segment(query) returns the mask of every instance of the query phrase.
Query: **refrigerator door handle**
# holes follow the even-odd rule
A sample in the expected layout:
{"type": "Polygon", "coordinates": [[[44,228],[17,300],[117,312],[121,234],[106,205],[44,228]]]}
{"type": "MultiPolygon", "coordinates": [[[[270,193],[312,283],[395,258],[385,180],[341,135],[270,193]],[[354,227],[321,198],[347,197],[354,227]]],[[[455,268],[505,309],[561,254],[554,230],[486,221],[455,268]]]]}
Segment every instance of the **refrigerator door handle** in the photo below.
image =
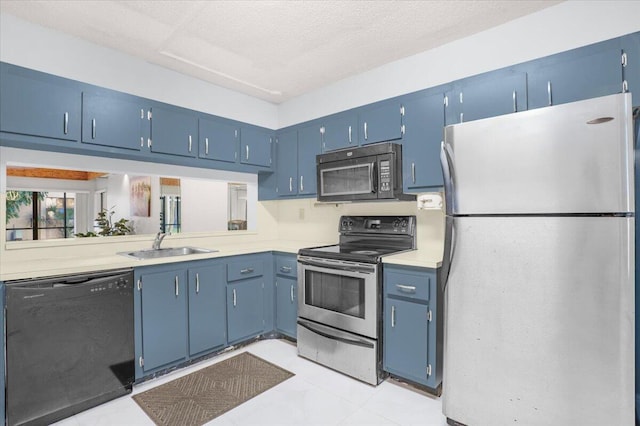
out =
{"type": "Polygon", "coordinates": [[[450,151],[447,147],[444,141],[441,141],[441,147],[440,160],[442,165],[444,186],[446,214],[451,215],[455,211],[454,206],[454,181],[453,164],[450,151]]]}
{"type": "Polygon", "coordinates": [[[450,216],[445,216],[445,232],[443,256],[440,283],[444,295],[446,289],[448,278],[454,256],[456,236],[455,229],[454,218],[450,216]]]}

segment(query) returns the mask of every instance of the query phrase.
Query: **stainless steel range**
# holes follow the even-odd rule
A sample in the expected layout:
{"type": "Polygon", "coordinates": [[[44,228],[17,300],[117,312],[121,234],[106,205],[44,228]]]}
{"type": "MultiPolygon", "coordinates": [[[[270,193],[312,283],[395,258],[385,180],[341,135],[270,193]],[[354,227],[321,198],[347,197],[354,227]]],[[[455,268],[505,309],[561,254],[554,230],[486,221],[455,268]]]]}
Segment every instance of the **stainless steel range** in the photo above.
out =
{"type": "Polygon", "coordinates": [[[297,332],[298,354],[370,384],[377,385],[382,379],[381,339],[382,321],[382,285],[381,262],[382,256],[415,249],[416,233],[416,216],[341,216],[339,226],[339,244],[301,249],[298,253],[298,319],[297,332]]]}

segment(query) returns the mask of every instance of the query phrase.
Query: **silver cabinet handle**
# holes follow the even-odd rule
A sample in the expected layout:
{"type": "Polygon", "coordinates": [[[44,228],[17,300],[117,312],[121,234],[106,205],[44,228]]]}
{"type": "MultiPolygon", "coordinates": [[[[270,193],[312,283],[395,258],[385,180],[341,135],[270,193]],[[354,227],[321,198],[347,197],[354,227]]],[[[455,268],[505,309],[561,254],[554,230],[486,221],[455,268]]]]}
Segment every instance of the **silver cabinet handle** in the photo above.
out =
{"type": "Polygon", "coordinates": [[[416,287],[414,286],[404,285],[400,284],[396,284],[396,288],[400,291],[410,293],[415,293],[416,291],[416,287]]]}
{"type": "Polygon", "coordinates": [[[245,268],[240,271],[241,274],[245,274],[254,272],[254,268],[245,268]]]}
{"type": "Polygon", "coordinates": [[[92,119],[92,139],[95,139],[96,137],[96,118],[92,119]]]}
{"type": "Polygon", "coordinates": [[[412,181],[415,185],[416,181],[415,168],[415,164],[416,163],[412,162],[411,167],[412,181]]]}
{"type": "Polygon", "coordinates": [[[551,106],[552,104],[552,88],[551,81],[548,81],[547,87],[548,97],[548,105],[551,106]]]}
{"type": "Polygon", "coordinates": [[[141,109],[141,119],[144,119],[145,118],[144,109],[141,109]]]}
{"type": "Polygon", "coordinates": [[[188,138],[188,151],[191,152],[192,150],[192,135],[189,135],[188,138]]]}
{"type": "Polygon", "coordinates": [[[460,121],[458,122],[463,123],[463,114],[461,111],[460,116],[460,121]]]}
{"type": "Polygon", "coordinates": [[[64,134],[68,134],[69,112],[65,112],[64,115],[64,121],[63,128],[64,134]]]}
{"type": "Polygon", "coordinates": [[[515,89],[512,94],[513,102],[513,112],[517,112],[517,95],[515,89]]]}
{"type": "Polygon", "coordinates": [[[281,272],[290,273],[292,270],[292,268],[290,267],[282,266],[280,269],[281,272]]]}
{"type": "Polygon", "coordinates": [[[391,310],[391,327],[394,328],[395,328],[395,306],[392,305],[391,310]]]}
{"type": "Polygon", "coordinates": [[[294,301],[294,287],[292,284],[290,287],[290,299],[293,304],[294,301]]]}
{"type": "Polygon", "coordinates": [[[301,192],[304,191],[303,176],[302,174],[300,177],[300,190],[301,192]]]}
{"type": "Polygon", "coordinates": [[[246,145],[246,160],[249,160],[249,145],[246,145]]]}
{"type": "MultiPolygon", "coordinates": [[[[350,125],[348,129],[348,138],[350,145],[352,142],[352,126],[350,125]]],[[[366,127],[366,124],[365,125],[366,127]]]]}
{"type": "Polygon", "coordinates": [[[140,137],[140,144],[141,148],[144,147],[144,137],[140,137]]]}
{"type": "Polygon", "coordinates": [[[205,138],[205,155],[208,155],[209,153],[209,139],[207,138],[205,138]]]}
{"type": "Polygon", "coordinates": [[[175,295],[176,297],[179,296],[179,279],[177,275],[176,274],[174,283],[175,285],[175,295]]]}
{"type": "Polygon", "coordinates": [[[367,122],[364,122],[364,139],[367,140],[368,138],[367,126],[367,122]]]}
{"type": "Polygon", "coordinates": [[[199,294],[200,288],[199,273],[196,273],[195,277],[196,279],[196,294],[199,294]]]}
{"type": "Polygon", "coordinates": [[[293,191],[292,184],[292,179],[294,178],[290,177],[289,182],[289,189],[291,193],[293,191]]]}
{"type": "Polygon", "coordinates": [[[232,291],[233,301],[233,305],[234,307],[237,306],[237,298],[236,291],[234,288],[232,291]]]}

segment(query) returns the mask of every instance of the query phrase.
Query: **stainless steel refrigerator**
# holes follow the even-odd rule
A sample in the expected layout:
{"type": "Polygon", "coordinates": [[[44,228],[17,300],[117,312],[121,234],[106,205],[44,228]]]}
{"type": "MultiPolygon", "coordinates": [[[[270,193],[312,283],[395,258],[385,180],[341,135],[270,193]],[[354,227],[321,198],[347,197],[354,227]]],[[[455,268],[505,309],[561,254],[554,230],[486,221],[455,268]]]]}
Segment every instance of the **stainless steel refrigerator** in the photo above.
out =
{"type": "Polygon", "coordinates": [[[631,94],[620,94],[465,123],[446,127],[442,151],[447,217],[443,272],[445,292],[443,411],[449,423],[479,426],[521,425],[633,426],[634,420],[634,189],[631,94]]]}

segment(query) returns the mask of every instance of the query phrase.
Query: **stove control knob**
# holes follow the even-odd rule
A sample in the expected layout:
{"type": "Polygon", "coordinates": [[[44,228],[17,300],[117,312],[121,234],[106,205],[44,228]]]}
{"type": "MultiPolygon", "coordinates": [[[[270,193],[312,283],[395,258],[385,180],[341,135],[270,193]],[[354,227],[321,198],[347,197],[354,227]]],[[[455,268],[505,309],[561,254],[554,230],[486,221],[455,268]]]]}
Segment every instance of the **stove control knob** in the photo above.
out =
{"type": "Polygon", "coordinates": [[[398,220],[394,220],[393,224],[393,228],[398,228],[400,225],[400,221],[398,220]]]}
{"type": "Polygon", "coordinates": [[[407,220],[405,219],[404,218],[401,222],[401,226],[402,228],[406,228],[408,224],[407,220]]]}
{"type": "Polygon", "coordinates": [[[353,221],[351,220],[348,221],[348,226],[351,227],[353,226],[353,221]]]}
{"type": "Polygon", "coordinates": [[[347,220],[343,220],[341,223],[342,228],[346,228],[348,225],[348,224],[347,220]]]}

